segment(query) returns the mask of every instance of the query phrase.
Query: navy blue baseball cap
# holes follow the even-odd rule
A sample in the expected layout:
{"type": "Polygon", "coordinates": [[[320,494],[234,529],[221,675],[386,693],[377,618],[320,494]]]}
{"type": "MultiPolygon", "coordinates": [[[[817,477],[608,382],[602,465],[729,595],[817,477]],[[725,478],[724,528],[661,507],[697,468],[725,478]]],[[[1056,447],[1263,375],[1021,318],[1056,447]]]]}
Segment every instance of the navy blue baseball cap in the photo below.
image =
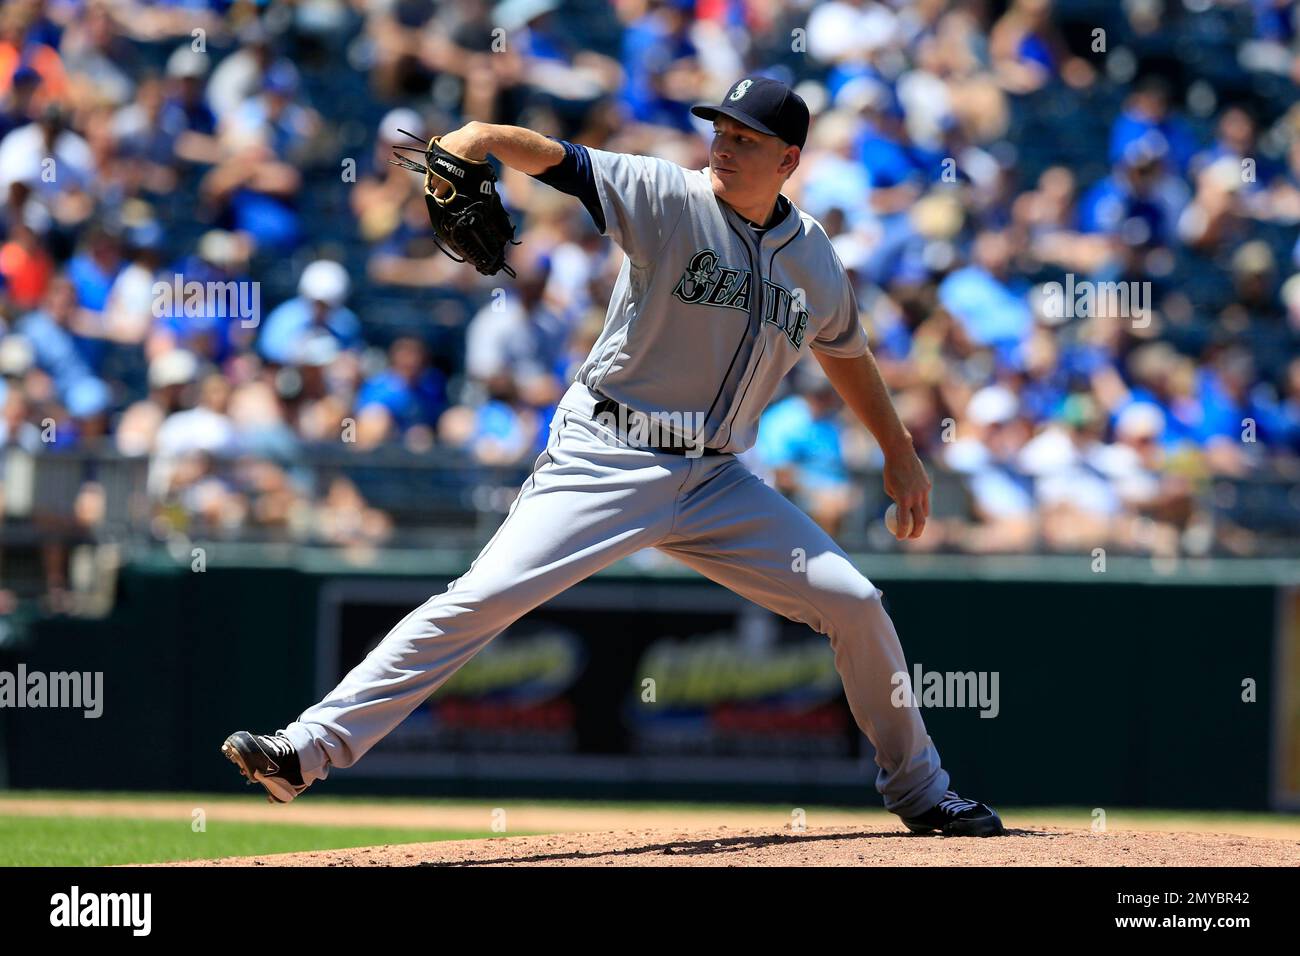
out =
{"type": "Polygon", "coordinates": [[[692,114],[706,120],[713,120],[719,115],[724,115],[762,133],[776,136],[789,144],[803,148],[806,142],[810,119],[810,113],[806,102],[786,84],[778,80],[759,76],[743,78],[732,87],[718,106],[700,104],[691,108],[692,114]]]}

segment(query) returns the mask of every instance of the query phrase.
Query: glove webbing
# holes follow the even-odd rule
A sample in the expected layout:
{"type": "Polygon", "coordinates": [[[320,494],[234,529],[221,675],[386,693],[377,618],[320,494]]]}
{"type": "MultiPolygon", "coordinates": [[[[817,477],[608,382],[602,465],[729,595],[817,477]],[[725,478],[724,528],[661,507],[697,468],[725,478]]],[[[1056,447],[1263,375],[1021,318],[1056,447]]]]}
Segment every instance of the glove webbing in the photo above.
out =
{"type": "MultiPolygon", "coordinates": [[[[474,225],[482,220],[478,211],[479,204],[475,203],[461,212],[449,228],[461,248],[478,247],[480,254],[470,263],[482,272],[481,266],[488,268],[495,263],[488,258],[488,251],[483,244],[481,231],[474,231],[474,225]],[[472,236],[474,243],[465,243],[464,235],[472,236]]],[[[429,172],[428,167],[396,152],[389,163],[425,175],[429,172]]],[[[435,228],[432,235],[433,240],[438,249],[454,262],[464,263],[470,260],[455,255],[442,244],[435,228]]],[[[409,131],[399,128],[398,132],[402,133],[422,144],[418,151],[423,155],[427,156],[428,146],[422,138],[409,131]]],[[[500,254],[502,260],[500,269],[513,278],[517,277],[515,270],[505,261],[503,250],[500,254]]],[[[395,144],[394,150],[417,151],[416,147],[395,144]]],[[[437,200],[426,192],[426,203],[432,207],[437,200]]],[[[447,214],[439,210],[437,218],[446,218],[447,214]]],[[[431,221],[435,216],[434,208],[430,208],[431,221]]],[[[510,239],[509,244],[520,245],[517,241],[510,239]]]]}

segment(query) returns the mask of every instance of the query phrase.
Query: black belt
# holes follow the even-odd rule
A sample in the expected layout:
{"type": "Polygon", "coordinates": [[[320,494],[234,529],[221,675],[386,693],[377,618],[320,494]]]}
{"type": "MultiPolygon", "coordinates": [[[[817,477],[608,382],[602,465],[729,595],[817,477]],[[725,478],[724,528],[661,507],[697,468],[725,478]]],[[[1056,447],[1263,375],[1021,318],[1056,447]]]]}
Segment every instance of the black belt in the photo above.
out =
{"type": "MultiPolygon", "coordinates": [[[[595,404],[592,412],[591,419],[596,420],[607,414],[614,414],[619,422],[626,422],[630,416],[641,414],[610,398],[605,398],[595,404]]],[[[684,441],[667,446],[642,446],[651,450],[686,457],[698,448],[700,453],[704,456],[715,456],[725,454],[723,451],[705,446],[701,448],[697,445],[688,443],[684,441]]]]}

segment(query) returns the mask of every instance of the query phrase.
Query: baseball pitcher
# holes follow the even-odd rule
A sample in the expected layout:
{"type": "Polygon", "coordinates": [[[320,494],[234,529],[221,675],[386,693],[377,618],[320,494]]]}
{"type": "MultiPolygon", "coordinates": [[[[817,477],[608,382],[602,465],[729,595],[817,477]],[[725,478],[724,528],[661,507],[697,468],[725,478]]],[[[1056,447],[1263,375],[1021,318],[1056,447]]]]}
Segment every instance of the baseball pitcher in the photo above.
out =
{"type": "Polygon", "coordinates": [[[625,253],[602,333],[558,406],[546,446],[500,527],[464,574],[407,616],[328,695],[272,736],[238,731],[225,741],[222,752],[277,802],[289,802],[333,769],[351,767],[491,640],[527,612],[607,565],[654,546],[755,603],[827,635],[855,722],[876,749],[878,792],[911,831],[980,836],[1003,833],[1000,817],[988,805],[956,796],[916,706],[895,706],[895,676],[908,673],[901,644],[876,588],[812,519],[745,468],[736,456],[754,443],[759,416],[788,372],[809,349],[849,408],[874,435],[885,455],[884,487],[899,508],[898,538],[921,536],[928,516],[930,482],[884,386],[861,326],[852,285],[822,226],[780,193],[799,163],[809,126],[808,106],[789,87],[770,78],[750,77],[737,81],[719,105],[696,105],[692,113],[714,123],[708,167],[691,171],[668,161],[583,147],[512,126],[472,123],[430,142],[423,171],[435,232],[483,273],[501,271],[513,228],[496,207],[488,156],[581,200],[601,233],[613,239],[625,253]]]}

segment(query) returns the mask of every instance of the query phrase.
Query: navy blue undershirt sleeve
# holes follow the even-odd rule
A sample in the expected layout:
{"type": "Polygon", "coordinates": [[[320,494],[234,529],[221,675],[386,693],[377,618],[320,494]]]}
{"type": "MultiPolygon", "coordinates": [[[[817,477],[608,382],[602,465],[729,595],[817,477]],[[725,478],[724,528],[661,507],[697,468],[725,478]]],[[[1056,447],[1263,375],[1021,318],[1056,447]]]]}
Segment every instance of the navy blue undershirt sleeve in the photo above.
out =
{"type": "Polygon", "coordinates": [[[551,137],[547,137],[565,147],[565,157],[559,162],[533,178],[560,191],[580,199],[591,216],[600,234],[605,235],[606,223],[596,188],[590,155],[585,147],[551,137]]]}

